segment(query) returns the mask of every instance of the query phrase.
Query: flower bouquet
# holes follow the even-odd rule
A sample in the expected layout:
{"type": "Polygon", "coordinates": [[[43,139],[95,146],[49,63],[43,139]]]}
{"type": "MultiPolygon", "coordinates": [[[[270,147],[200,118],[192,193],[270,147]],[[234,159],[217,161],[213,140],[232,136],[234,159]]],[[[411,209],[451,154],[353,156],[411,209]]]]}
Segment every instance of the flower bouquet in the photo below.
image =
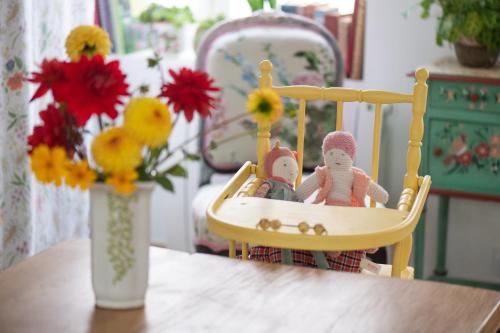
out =
{"type": "Polygon", "coordinates": [[[50,102],[39,114],[41,123],[35,127],[28,140],[32,171],[39,182],[47,184],[64,185],[91,191],[92,262],[93,282],[97,305],[112,308],[128,308],[142,306],[147,286],[149,235],[150,196],[155,183],[169,191],[173,191],[172,176],[186,177],[187,173],[180,163],[186,159],[198,159],[197,155],[189,152],[185,148],[187,141],[176,147],[169,146],[169,137],[181,113],[189,123],[197,112],[201,117],[208,117],[217,99],[212,94],[220,91],[206,73],[183,68],[177,72],[170,70],[171,82],[165,81],[158,56],[148,60],[148,66],[159,68],[162,79],[161,89],[156,96],[146,96],[149,87],[141,86],[135,97],[130,91],[118,60],[109,61],[105,58],[110,53],[111,43],[106,32],[96,26],[80,26],[71,31],[66,40],[66,50],[70,60],[44,59],[39,71],[32,74],[28,80],[37,85],[32,101],[49,94],[50,102]],[[183,153],[181,160],[164,167],[164,163],[183,153]]]}

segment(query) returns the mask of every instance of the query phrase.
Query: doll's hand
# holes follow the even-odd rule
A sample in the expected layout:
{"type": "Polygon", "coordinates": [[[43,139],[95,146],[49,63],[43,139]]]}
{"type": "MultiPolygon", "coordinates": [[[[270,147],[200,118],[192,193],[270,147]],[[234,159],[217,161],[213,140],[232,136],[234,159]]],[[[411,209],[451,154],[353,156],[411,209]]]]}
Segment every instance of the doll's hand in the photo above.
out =
{"type": "Polygon", "coordinates": [[[259,187],[256,191],[254,195],[256,197],[265,198],[271,187],[269,184],[265,183],[260,186],[259,187]]]}
{"type": "Polygon", "coordinates": [[[368,191],[367,194],[377,202],[379,202],[385,204],[388,202],[389,196],[388,192],[382,187],[378,184],[372,181],[371,181],[369,185],[368,191]]]}

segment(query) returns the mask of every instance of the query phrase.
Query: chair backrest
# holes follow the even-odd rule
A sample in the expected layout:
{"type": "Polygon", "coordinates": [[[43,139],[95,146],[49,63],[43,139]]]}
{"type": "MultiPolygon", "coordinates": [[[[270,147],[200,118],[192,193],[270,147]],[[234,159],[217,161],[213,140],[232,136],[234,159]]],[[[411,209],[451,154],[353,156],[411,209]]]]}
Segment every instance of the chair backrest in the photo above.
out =
{"type": "MultiPolygon", "coordinates": [[[[331,34],[315,22],[297,15],[274,12],[259,14],[249,17],[220,24],[207,32],[197,51],[197,69],[205,71],[214,78],[216,85],[222,88],[221,100],[212,117],[202,124],[205,133],[215,125],[217,129],[204,135],[202,139],[202,153],[206,164],[218,172],[234,172],[246,161],[256,161],[255,149],[257,128],[245,110],[247,94],[258,87],[258,68],[260,60],[266,58],[271,60],[275,67],[275,82],[282,85],[302,84],[333,87],[342,85],[343,76],[343,65],[340,51],[331,34]],[[233,119],[239,119],[234,122],[226,123],[233,119]]],[[[307,125],[306,146],[316,147],[321,144],[324,135],[335,128],[335,103],[320,101],[308,104],[310,118],[307,125]]],[[[272,133],[285,145],[292,146],[296,143],[297,104],[293,101],[285,100],[285,116],[273,126],[272,133]]],[[[312,168],[323,159],[316,149],[306,149],[304,160],[304,168],[312,168]]]]}
{"type": "MultiPolygon", "coordinates": [[[[282,97],[295,99],[299,101],[297,132],[298,132],[296,145],[298,154],[299,170],[299,175],[296,182],[297,187],[301,182],[304,148],[306,101],[315,100],[336,101],[336,130],[343,130],[343,120],[344,102],[363,102],[375,104],[374,127],[372,149],[371,177],[374,181],[378,181],[382,111],[382,104],[408,103],[412,105],[412,116],[409,131],[409,136],[406,163],[406,172],[404,178],[404,188],[398,204],[398,209],[407,211],[411,210],[417,191],[418,193],[419,177],[418,172],[421,159],[421,148],[424,129],[423,117],[426,110],[428,71],[423,68],[417,69],[415,73],[416,81],[412,94],[407,94],[378,90],[358,90],[346,88],[327,88],[301,85],[285,86],[273,86],[272,73],[273,66],[270,60],[263,60],[260,64],[260,71],[259,88],[271,88],[282,97]]],[[[270,126],[266,124],[259,124],[258,134],[257,151],[258,160],[256,174],[260,178],[264,178],[264,157],[270,148],[270,126]]],[[[375,207],[375,203],[372,199],[370,207],[375,207]]]]}

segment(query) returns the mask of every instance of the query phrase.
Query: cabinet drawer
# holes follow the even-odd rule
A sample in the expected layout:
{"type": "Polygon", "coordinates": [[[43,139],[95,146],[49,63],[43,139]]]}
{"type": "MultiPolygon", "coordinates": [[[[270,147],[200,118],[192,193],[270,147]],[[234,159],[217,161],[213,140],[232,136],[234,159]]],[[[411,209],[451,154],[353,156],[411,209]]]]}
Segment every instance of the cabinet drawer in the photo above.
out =
{"type": "Polygon", "coordinates": [[[449,81],[432,80],[430,83],[429,94],[429,105],[450,110],[459,109],[483,112],[495,112],[500,114],[500,86],[477,83],[468,83],[449,81]]]}
{"type": "Polygon", "coordinates": [[[433,188],[473,193],[481,193],[500,196],[500,125],[476,122],[468,122],[457,120],[438,119],[429,119],[427,130],[424,167],[426,172],[432,176],[433,188]]]}

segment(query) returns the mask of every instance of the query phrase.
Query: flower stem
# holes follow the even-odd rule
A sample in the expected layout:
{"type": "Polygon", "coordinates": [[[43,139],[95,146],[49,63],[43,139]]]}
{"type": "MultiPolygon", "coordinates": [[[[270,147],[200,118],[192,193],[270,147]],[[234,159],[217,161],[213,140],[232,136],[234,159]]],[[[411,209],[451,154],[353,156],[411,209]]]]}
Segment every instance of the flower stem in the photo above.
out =
{"type": "Polygon", "coordinates": [[[101,133],[104,129],[104,128],[102,120],[101,115],[98,115],[98,122],[101,133]]]}
{"type": "Polygon", "coordinates": [[[240,114],[226,120],[218,124],[217,124],[210,128],[193,136],[186,140],[176,147],[169,152],[169,154],[159,163],[163,162],[176,152],[181,149],[187,144],[198,138],[202,135],[207,134],[231,123],[235,121],[250,115],[247,112],[240,114]]]}

